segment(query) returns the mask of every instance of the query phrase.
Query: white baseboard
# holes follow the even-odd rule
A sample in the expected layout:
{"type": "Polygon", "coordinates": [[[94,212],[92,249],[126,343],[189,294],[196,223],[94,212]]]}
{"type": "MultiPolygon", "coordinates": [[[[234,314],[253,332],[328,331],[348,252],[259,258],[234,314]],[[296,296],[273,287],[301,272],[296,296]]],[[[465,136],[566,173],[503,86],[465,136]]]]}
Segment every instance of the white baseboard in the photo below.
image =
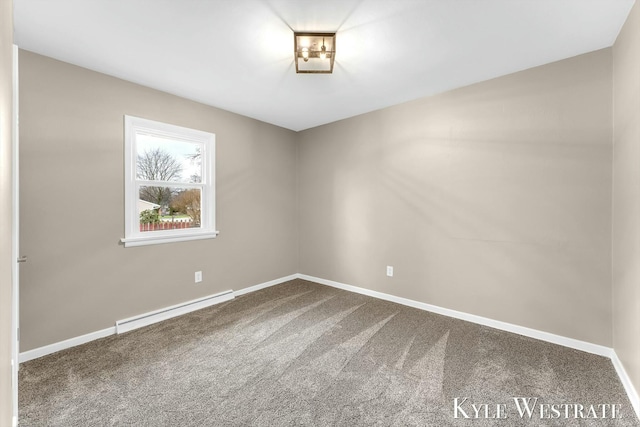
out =
{"type": "Polygon", "coordinates": [[[611,360],[621,381],[630,400],[636,414],[640,420],[640,397],[637,391],[633,385],[622,363],[618,357],[614,350],[612,350],[611,360]]]}
{"type": "MultiPolygon", "coordinates": [[[[192,311],[230,299],[251,292],[298,278],[297,274],[288,276],[259,284],[236,291],[228,291],[173,306],[131,318],[117,321],[116,324],[132,320],[140,319],[140,327],[163,320],[170,317],[164,318],[159,314],[173,310],[174,317],[192,311]],[[145,318],[156,320],[145,325],[141,325],[145,318]],[[183,311],[177,314],[180,307],[187,308],[191,308],[193,310],[183,311]],[[206,300],[213,298],[208,305],[206,300]],[[214,297],[224,295],[224,298],[216,298],[214,297]]],[[[19,363],[25,362],[92,341],[111,335],[116,334],[117,326],[112,327],[90,333],[20,353],[19,356],[19,363]]],[[[126,325],[120,325],[120,333],[125,331],[126,325]]],[[[135,328],[126,329],[130,330],[135,328]]]]}
{"type": "Polygon", "coordinates": [[[612,350],[611,348],[553,334],[484,317],[445,308],[400,297],[337,282],[306,275],[298,274],[299,278],[310,281],[388,301],[415,308],[459,319],[513,333],[541,340],[598,355],[610,357],[612,350]]]}
{"type": "Polygon", "coordinates": [[[115,334],[115,327],[112,327],[69,339],[52,344],[41,347],[28,351],[20,353],[19,358],[19,362],[21,363],[57,352],[62,350],[80,345],[92,341],[111,335],[115,334]]]}
{"type": "Polygon", "coordinates": [[[231,300],[235,297],[232,289],[224,292],[207,296],[205,297],[150,312],[129,318],[116,321],[116,333],[118,334],[126,332],[156,323],[201,309],[217,304],[231,300]]]}
{"type": "Polygon", "coordinates": [[[237,291],[234,291],[234,295],[237,296],[243,295],[252,292],[259,290],[295,279],[300,278],[300,274],[294,274],[267,282],[241,289],[237,291]]]}

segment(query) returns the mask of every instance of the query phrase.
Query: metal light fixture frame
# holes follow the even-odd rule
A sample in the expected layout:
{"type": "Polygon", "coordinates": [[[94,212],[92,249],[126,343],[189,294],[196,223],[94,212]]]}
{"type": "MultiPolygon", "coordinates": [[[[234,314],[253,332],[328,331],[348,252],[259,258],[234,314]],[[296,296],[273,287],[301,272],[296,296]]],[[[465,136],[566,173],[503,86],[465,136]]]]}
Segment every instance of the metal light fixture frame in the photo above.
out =
{"type": "Polygon", "coordinates": [[[334,63],[336,51],[336,32],[294,32],[294,58],[296,73],[323,74],[329,74],[333,72],[334,63]],[[306,50],[307,58],[310,59],[320,59],[323,52],[326,56],[326,61],[329,61],[329,68],[325,70],[313,69],[301,69],[299,66],[299,61],[304,61],[303,46],[299,46],[299,38],[304,37],[317,40],[323,39],[322,43],[322,47],[325,47],[324,52],[321,47],[313,44],[306,50]],[[325,41],[329,41],[330,49],[326,49],[325,45],[325,41]]]}

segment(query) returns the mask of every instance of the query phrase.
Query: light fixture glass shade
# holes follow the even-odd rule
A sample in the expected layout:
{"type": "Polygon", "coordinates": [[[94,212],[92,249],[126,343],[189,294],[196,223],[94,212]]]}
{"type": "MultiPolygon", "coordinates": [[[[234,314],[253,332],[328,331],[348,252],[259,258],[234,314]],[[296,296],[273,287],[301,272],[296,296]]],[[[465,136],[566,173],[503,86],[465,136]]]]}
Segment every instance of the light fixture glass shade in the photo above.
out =
{"type": "Polygon", "coordinates": [[[336,51],[335,46],[335,33],[302,33],[294,32],[294,60],[297,73],[332,73],[336,51]]]}

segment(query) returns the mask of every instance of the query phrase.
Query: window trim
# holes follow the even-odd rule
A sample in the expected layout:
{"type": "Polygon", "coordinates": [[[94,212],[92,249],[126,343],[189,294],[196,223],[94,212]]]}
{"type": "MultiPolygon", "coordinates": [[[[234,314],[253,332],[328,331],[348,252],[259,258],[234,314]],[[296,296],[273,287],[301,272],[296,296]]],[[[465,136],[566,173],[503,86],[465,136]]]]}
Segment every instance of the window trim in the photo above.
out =
{"type": "MultiPolygon", "coordinates": [[[[176,242],[215,238],[219,233],[215,227],[215,134],[137,117],[125,115],[124,120],[125,153],[124,157],[125,189],[125,237],[120,239],[125,247],[129,247],[176,242]],[[137,157],[136,136],[139,132],[156,136],[203,144],[202,157],[203,161],[202,182],[197,186],[202,188],[201,203],[202,208],[201,225],[199,229],[192,228],[141,232],[137,203],[139,196],[139,187],[150,181],[136,179],[136,167],[137,157]]],[[[175,182],[175,186],[180,187],[186,183],[175,182]]]]}

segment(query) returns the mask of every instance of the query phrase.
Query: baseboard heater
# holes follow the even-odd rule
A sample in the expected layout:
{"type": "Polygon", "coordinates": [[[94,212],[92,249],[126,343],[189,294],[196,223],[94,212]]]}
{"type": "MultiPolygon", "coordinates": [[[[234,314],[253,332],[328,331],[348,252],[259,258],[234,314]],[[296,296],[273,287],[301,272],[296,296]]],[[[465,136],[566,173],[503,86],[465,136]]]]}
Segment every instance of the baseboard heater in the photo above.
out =
{"type": "Polygon", "coordinates": [[[224,292],[179,304],[143,314],[138,316],[116,321],[116,333],[118,334],[126,332],[155,323],[175,317],[207,307],[234,299],[234,293],[231,289],[224,292]]]}

